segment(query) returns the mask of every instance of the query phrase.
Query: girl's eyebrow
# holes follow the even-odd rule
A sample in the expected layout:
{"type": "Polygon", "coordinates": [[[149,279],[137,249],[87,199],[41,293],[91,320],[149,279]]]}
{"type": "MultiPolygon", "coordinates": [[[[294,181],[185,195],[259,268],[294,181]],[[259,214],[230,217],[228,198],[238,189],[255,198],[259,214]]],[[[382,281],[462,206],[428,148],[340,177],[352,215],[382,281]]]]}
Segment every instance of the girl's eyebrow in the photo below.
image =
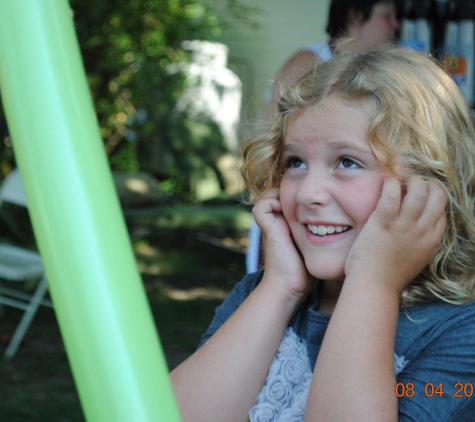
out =
{"type": "Polygon", "coordinates": [[[299,148],[297,143],[289,143],[291,144],[285,143],[283,148],[282,151],[283,152],[294,152],[298,150],[299,148]]]}
{"type": "Polygon", "coordinates": [[[302,149],[301,145],[297,142],[291,142],[289,143],[285,143],[283,146],[281,154],[286,156],[291,155],[297,155],[305,153],[302,149]]]}
{"type": "Polygon", "coordinates": [[[370,147],[365,145],[364,146],[362,142],[340,141],[330,141],[329,140],[328,145],[336,150],[354,150],[367,154],[373,154],[373,152],[370,147]]]}
{"type": "MultiPolygon", "coordinates": [[[[328,141],[327,145],[337,151],[346,150],[358,151],[358,152],[366,154],[374,154],[370,147],[365,145],[361,145],[361,142],[341,141],[335,140],[333,141],[328,141]]],[[[282,152],[287,153],[296,152],[300,150],[299,143],[289,142],[291,143],[285,143],[282,152]]]]}

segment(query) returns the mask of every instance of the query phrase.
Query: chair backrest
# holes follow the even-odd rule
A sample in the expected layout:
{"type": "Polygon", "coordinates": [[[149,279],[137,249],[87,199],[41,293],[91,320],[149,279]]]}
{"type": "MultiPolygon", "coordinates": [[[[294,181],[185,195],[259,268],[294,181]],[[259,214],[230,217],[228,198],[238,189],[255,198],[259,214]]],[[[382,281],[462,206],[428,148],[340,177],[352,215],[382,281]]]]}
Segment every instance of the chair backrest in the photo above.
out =
{"type": "Polygon", "coordinates": [[[27,201],[23,185],[19,171],[15,169],[4,179],[0,187],[0,206],[3,201],[5,201],[22,206],[27,207],[27,201]]]}

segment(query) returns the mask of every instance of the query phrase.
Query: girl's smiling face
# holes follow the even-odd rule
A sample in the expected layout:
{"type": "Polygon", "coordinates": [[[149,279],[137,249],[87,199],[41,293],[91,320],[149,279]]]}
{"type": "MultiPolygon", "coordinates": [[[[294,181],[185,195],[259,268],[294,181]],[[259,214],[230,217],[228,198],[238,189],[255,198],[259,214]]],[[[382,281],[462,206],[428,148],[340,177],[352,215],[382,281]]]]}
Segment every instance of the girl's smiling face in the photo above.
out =
{"type": "Polygon", "coordinates": [[[343,281],[345,264],[349,251],[377,204],[380,197],[384,178],[386,173],[373,153],[368,140],[368,131],[371,112],[371,108],[367,103],[359,102],[350,103],[334,97],[323,105],[308,108],[290,121],[284,140],[284,147],[282,157],[284,172],[280,187],[280,198],[283,214],[288,224],[295,243],[301,254],[308,270],[315,278],[331,281],[343,281]]]}

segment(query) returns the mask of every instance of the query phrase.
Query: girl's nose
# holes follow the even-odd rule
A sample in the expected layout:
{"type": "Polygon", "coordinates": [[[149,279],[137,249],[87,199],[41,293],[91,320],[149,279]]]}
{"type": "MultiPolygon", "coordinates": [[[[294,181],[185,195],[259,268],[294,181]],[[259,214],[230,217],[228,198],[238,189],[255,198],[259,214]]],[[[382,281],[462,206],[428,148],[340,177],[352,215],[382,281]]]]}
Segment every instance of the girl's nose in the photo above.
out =
{"type": "Polygon", "coordinates": [[[331,188],[332,184],[328,177],[324,176],[312,177],[308,175],[301,181],[296,194],[296,200],[298,204],[305,206],[325,205],[331,200],[331,188]]]}

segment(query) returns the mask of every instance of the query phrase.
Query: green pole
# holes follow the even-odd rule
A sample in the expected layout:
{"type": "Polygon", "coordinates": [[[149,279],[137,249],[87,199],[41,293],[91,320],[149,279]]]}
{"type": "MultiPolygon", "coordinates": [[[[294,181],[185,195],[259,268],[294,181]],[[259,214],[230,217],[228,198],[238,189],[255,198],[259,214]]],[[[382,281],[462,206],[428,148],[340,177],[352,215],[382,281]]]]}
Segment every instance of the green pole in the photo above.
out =
{"type": "Polygon", "coordinates": [[[99,132],[74,29],[71,11],[67,0],[0,0],[0,87],[16,158],[24,183],[35,233],[44,264],[55,309],[85,416],[88,421],[107,422],[175,422],[180,418],[169,380],[167,367],[131,247],[99,132]]]}

